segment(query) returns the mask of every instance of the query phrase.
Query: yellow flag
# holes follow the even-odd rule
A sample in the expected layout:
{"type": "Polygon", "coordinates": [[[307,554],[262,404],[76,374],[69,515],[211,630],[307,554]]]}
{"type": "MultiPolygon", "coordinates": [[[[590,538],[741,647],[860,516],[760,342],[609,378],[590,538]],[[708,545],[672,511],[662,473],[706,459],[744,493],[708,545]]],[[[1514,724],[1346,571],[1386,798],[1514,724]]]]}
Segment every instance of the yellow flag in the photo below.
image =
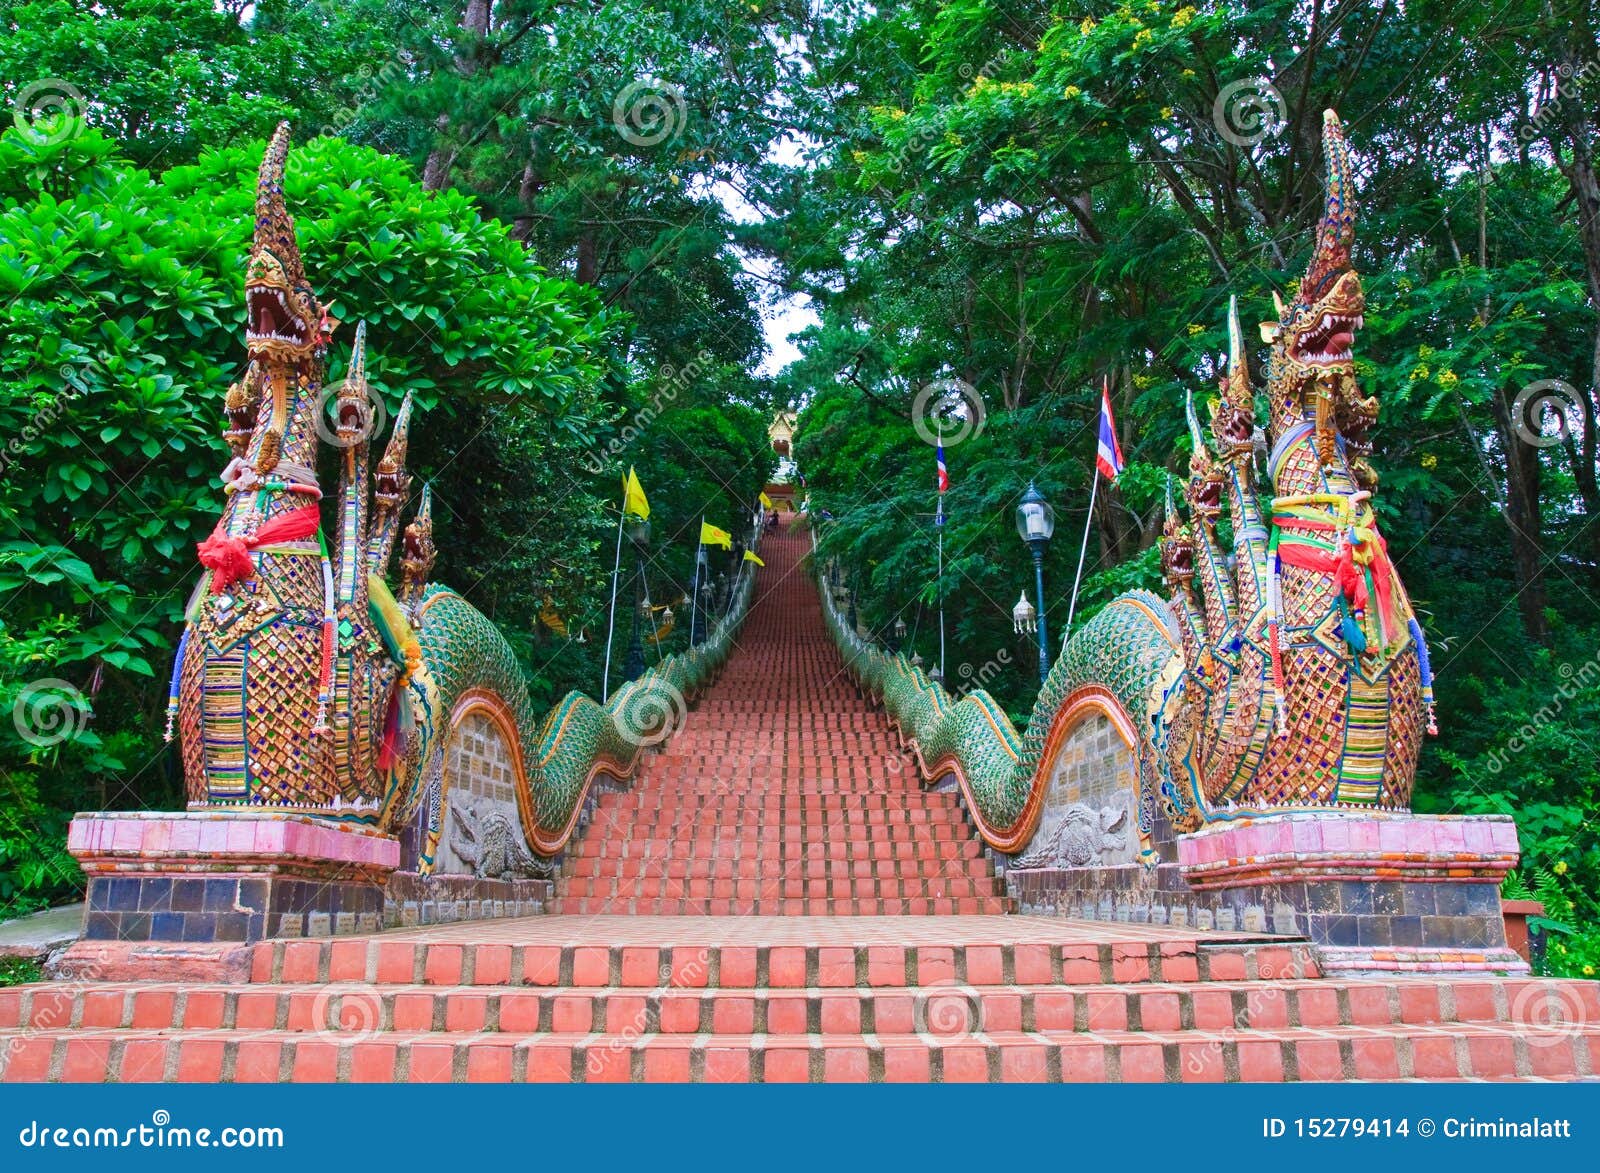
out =
{"type": "Polygon", "coordinates": [[[642,520],[648,519],[650,508],[644,491],[631,465],[629,471],[623,479],[623,512],[635,515],[642,520]]]}
{"type": "Polygon", "coordinates": [[[768,509],[774,508],[773,500],[763,491],[759,495],[759,499],[762,506],[768,509]]]}
{"type": "Polygon", "coordinates": [[[708,545],[716,545],[726,550],[731,550],[732,538],[730,533],[702,520],[700,539],[701,544],[708,545]]]}
{"type": "Polygon", "coordinates": [[[743,555],[744,561],[751,562],[759,566],[764,567],[765,565],[764,561],[757,556],[753,551],[746,550],[743,555]]]}

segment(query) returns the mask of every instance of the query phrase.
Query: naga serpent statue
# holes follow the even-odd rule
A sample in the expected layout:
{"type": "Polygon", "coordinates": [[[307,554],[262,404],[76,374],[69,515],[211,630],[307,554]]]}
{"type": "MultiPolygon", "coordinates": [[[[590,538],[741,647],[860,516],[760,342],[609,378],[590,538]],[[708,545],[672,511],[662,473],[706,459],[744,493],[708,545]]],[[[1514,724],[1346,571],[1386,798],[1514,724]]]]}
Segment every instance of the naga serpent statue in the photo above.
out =
{"type": "Polygon", "coordinates": [[[323,384],[333,322],[308,282],[283,190],[290,129],[283,123],[270,140],[258,175],[253,242],[245,277],[247,367],[226,398],[227,438],[233,457],[221,476],[227,502],[211,536],[198,547],[203,576],[187,611],[169,693],[167,739],[179,738],[190,806],[266,805],[398,831],[416,827],[417,870],[431,871],[448,801],[444,762],[451,734],[470,713],[485,713],[509,746],[523,831],[536,853],[558,852],[577,824],[588,788],[598,774],[629,777],[642,748],[666,736],[686,702],[724,661],[753,579],[742,577],[742,593],[704,643],[686,654],[668,657],[600,705],[574,691],[539,723],[510,645],[488,619],[450,589],[426,581],[435,557],[428,490],[413,521],[401,531],[400,516],[411,486],[405,465],[412,404],[408,394],[376,470],[369,471],[368,434],[378,409],[366,377],[365,330],[358,327],[345,379],[334,387],[323,384]],[[339,449],[339,481],[333,538],[324,540],[317,458],[320,438],[339,449]],[[401,586],[392,595],[384,578],[398,538],[401,548],[401,586]]]}
{"type": "Polygon", "coordinates": [[[1207,439],[1190,401],[1187,414],[1193,444],[1184,521],[1169,496],[1161,565],[1169,599],[1138,590],[1117,598],[1075,633],[1042,688],[1024,738],[982,690],[954,700],[902,657],[881,654],[854,635],[827,601],[830,623],[859,682],[882,698],[931,779],[954,774],[987,842],[1006,853],[1023,849],[1038,829],[1052,765],[1064,740],[1087,709],[1108,715],[1131,748],[1136,764],[1139,844],[1145,863],[1158,862],[1152,839],[1159,815],[1175,831],[1192,831],[1210,822],[1287,808],[1407,810],[1423,732],[1433,730],[1431,680],[1423,634],[1374,518],[1368,435],[1379,405],[1358,386],[1351,351],[1365,309],[1361,280],[1351,264],[1355,208],[1349,151],[1337,116],[1324,116],[1327,200],[1310,265],[1291,302],[1261,332],[1271,348],[1267,379],[1270,513],[1257,497],[1256,408],[1236,306],[1230,306],[1230,357],[1207,439]],[[1217,528],[1226,508],[1231,556],[1217,528]]]}

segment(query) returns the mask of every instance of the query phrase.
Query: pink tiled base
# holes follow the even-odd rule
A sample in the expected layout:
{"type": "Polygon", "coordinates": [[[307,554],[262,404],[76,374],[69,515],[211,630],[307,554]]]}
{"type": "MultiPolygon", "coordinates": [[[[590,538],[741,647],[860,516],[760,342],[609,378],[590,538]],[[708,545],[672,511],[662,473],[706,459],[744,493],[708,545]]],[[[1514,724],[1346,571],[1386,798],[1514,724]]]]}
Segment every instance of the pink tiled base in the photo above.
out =
{"type": "Polygon", "coordinates": [[[180,812],[103,812],[79,815],[69,825],[68,850],[88,873],[133,872],[210,872],[315,875],[334,870],[343,875],[385,876],[399,865],[399,841],[371,827],[323,819],[298,812],[231,808],[180,812]]]}
{"type": "Polygon", "coordinates": [[[1199,889],[1315,879],[1499,880],[1520,858],[1516,827],[1509,815],[1459,816],[1319,810],[1287,813],[1215,823],[1178,839],[1179,868],[1190,885],[1199,889]]]}

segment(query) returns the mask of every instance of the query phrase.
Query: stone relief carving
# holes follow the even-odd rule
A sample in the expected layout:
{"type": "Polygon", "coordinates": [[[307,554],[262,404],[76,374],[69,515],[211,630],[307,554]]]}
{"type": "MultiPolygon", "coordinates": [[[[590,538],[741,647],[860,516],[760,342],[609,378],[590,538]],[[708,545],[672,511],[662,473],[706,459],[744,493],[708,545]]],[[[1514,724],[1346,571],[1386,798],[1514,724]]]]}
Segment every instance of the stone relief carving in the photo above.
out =
{"type": "Polygon", "coordinates": [[[503,810],[486,802],[482,803],[464,794],[454,794],[449,799],[451,851],[478,877],[494,879],[545,878],[551,874],[551,864],[539,859],[527,848],[521,829],[503,810]]]}
{"type": "Polygon", "coordinates": [[[1052,827],[1042,828],[1030,848],[1017,862],[1016,866],[1022,868],[1085,866],[1097,864],[1126,862],[1120,857],[1127,854],[1129,813],[1125,805],[1104,807],[1097,810],[1081,803],[1075,803],[1063,810],[1052,827]]]}
{"type": "Polygon", "coordinates": [[[1137,772],[1132,752],[1104,713],[1090,712],[1070,730],[1049,766],[1049,780],[1039,829],[1026,850],[1011,865],[1018,868],[1057,868],[1123,865],[1137,860],[1139,847],[1134,803],[1137,799],[1137,772]]]}

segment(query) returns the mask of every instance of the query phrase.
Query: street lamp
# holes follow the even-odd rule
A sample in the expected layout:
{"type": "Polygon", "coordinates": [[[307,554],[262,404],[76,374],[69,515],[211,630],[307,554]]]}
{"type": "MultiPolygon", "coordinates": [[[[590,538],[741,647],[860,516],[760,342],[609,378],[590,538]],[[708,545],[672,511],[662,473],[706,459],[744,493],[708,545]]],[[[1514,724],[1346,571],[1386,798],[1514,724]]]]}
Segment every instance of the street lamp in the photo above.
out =
{"type": "Polygon", "coordinates": [[[907,634],[907,625],[902,617],[897,617],[892,627],[893,639],[892,651],[898,653],[901,649],[907,634]]]}
{"type": "Polygon", "coordinates": [[[1039,667],[1041,683],[1045,681],[1049,668],[1049,657],[1045,616],[1045,598],[1042,571],[1044,552],[1053,534],[1055,520],[1053,508],[1037,489],[1031,480],[1016,509],[1016,521],[1019,534],[1032,553],[1036,575],[1036,590],[1039,600],[1036,626],[1039,650],[1039,667]]]}
{"type": "Polygon", "coordinates": [[[706,638],[705,596],[709,585],[707,581],[708,567],[704,545],[697,547],[695,571],[690,590],[691,596],[691,622],[690,639],[691,647],[698,647],[706,638]]]}
{"type": "Polygon", "coordinates": [[[645,671],[640,617],[645,607],[644,574],[644,561],[650,538],[650,526],[648,520],[630,516],[626,524],[627,534],[636,554],[635,597],[631,634],[624,665],[624,677],[630,681],[638,679],[645,671]]]}

